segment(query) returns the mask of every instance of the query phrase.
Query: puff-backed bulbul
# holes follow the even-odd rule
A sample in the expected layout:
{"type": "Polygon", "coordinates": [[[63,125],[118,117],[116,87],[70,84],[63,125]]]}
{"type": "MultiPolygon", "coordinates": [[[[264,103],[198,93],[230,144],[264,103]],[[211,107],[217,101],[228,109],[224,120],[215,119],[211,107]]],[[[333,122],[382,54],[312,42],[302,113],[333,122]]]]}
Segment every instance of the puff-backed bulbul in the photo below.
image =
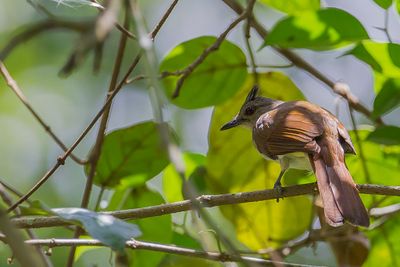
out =
{"type": "Polygon", "coordinates": [[[286,102],[258,96],[258,87],[254,86],[248,95],[237,116],[231,121],[222,126],[221,130],[225,130],[239,125],[243,125],[251,128],[253,141],[258,151],[267,158],[278,161],[281,166],[281,171],[274,187],[279,190],[281,185],[280,181],[285,171],[289,168],[313,170],[316,176],[318,188],[323,203],[326,222],[333,226],[340,226],[346,221],[352,224],[367,227],[369,226],[369,218],[352,177],[347,168],[345,161],[345,153],[355,154],[355,150],[349,135],[342,123],[330,112],[318,106],[306,101],[294,101],[286,102]]]}

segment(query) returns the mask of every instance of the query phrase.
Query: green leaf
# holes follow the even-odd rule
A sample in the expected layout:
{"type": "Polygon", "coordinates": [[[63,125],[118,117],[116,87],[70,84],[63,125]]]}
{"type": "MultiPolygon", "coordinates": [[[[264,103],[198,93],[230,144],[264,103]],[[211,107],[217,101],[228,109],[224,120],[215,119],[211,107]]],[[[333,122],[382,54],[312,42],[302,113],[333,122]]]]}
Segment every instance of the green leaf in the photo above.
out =
{"type": "Polygon", "coordinates": [[[168,164],[169,160],[166,152],[164,148],[158,131],[157,126],[154,122],[148,121],[125,128],[114,131],[106,135],[104,141],[94,178],[94,181],[97,185],[105,187],[114,187],[120,185],[134,187],[142,186],[148,180],[152,178],[163,170],[168,164]]]}
{"type": "Polygon", "coordinates": [[[374,107],[373,114],[376,118],[387,113],[400,106],[400,79],[389,79],[383,84],[382,88],[376,97],[374,103],[374,107]]]}
{"type": "MultiPolygon", "coordinates": [[[[246,57],[240,48],[232,43],[225,40],[217,51],[210,53],[206,59],[188,76],[183,85],[177,98],[173,99],[171,97],[176,88],[176,84],[180,76],[172,76],[166,77],[163,81],[167,95],[175,105],[185,108],[192,109],[205,107],[215,105],[224,102],[238,91],[245,80],[247,73],[246,57]]],[[[184,42],[177,46],[164,57],[160,67],[160,72],[176,72],[184,69],[194,61],[206,48],[210,46],[216,41],[215,37],[206,36],[197,38],[184,42]]]]}
{"type": "MultiPolygon", "coordinates": [[[[163,176],[163,191],[168,202],[174,202],[179,201],[184,199],[182,193],[182,181],[180,177],[176,171],[175,171],[174,167],[171,163],[165,170],[163,176]]],[[[184,153],[183,157],[185,165],[185,178],[189,178],[191,174],[195,171],[197,167],[204,165],[205,161],[205,157],[203,155],[190,153],[184,153]]]]}
{"type": "Polygon", "coordinates": [[[311,12],[303,12],[295,16],[290,16],[283,19],[274,26],[266,38],[263,46],[272,45],[288,48],[330,49],[342,46],[347,45],[353,42],[369,38],[367,33],[360,22],[350,14],[342,10],[334,8],[329,8],[311,12]]]}
{"type": "Polygon", "coordinates": [[[393,0],[374,0],[374,2],[382,8],[384,9],[388,9],[392,4],[393,0]]]}
{"type": "Polygon", "coordinates": [[[395,126],[382,126],[376,129],[368,135],[367,140],[370,141],[381,144],[388,145],[400,145],[400,128],[395,126]]]}
{"type": "MultiPolygon", "coordinates": [[[[141,219],[136,221],[142,232],[141,240],[152,242],[163,243],[167,244],[171,242],[173,236],[171,215],[165,215],[161,216],[141,219]]],[[[122,208],[138,208],[157,205],[164,204],[165,202],[159,193],[150,190],[144,187],[132,190],[122,208]]],[[[165,254],[149,251],[140,250],[136,251],[130,251],[131,261],[130,267],[140,266],[141,267],[150,267],[157,266],[165,256],[165,254]]]]}
{"type": "Polygon", "coordinates": [[[97,239],[114,250],[121,251],[125,248],[125,242],[133,238],[140,236],[141,232],[137,225],[128,223],[109,215],[98,213],[80,208],[58,208],[50,210],[55,214],[59,216],[65,220],[82,226],[93,238],[97,239]]]}
{"type": "MultiPolygon", "coordinates": [[[[389,185],[398,185],[398,174],[400,170],[400,146],[396,146],[386,147],[371,141],[367,139],[371,133],[371,130],[359,130],[358,133],[360,137],[366,166],[370,177],[368,178],[365,173],[362,157],[359,154],[360,149],[357,143],[355,143],[356,151],[358,151],[358,156],[354,155],[346,155],[346,163],[353,178],[356,183],[382,184],[389,185]]],[[[374,202],[382,199],[386,199],[388,200],[380,205],[387,205],[398,202],[398,198],[396,197],[361,195],[364,201],[364,204],[368,207],[374,202]]],[[[350,131],[351,140],[357,140],[354,131],[350,131]]]]}
{"type": "Polygon", "coordinates": [[[374,88],[377,93],[382,89],[383,85],[388,78],[400,78],[400,45],[392,43],[379,43],[369,40],[365,40],[360,43],[352,49],[343,55],[352,55],[369,65],[373,69],[374,73],[375,83],[374,88]]]}
{"type": "Polygon", "coordinates": [[[260,2],[266,5],[288,14],[299,14],[306,11],[315,11],[319,9],[320,7],[320,1],[318,0],[294,0],[290,1],[274,0],[260,0],[260,2]]]}
{"type": "MultiPolygon", "coordinates": [[[[257,152],[252,143],[250,130],[239,127],[223,132],[219,130],[222,125],[231,119],[239,110],[248,92],[255,82],[250,74],[247,81],[241,90],[231,99],[222,105],[217,106],[213,113],[209,135],[209,148],[206,165],[208,175],[206,180],[214,193],[231,193],[272,188],[280,170],[279,164],[266,160],[257,152]]],[[[277,203],[273,201],[227,206],[221,207],[223,214],[234,224],[238,239],[251,249],[257,249],[277,246],[286,240],[292,239],[302,234],[310,224],[312,216],[311,200],[306,196],[291,198],[286,198],[277,203]]],[[[283,100],[299,100],[304,99],[303,95],[288,77],[278,72],[270,72],[259,76],[259,84],[262,95],[272,98],[283,100]]],[[[284,177],[283,182],[288,183],[284,177]]]]}

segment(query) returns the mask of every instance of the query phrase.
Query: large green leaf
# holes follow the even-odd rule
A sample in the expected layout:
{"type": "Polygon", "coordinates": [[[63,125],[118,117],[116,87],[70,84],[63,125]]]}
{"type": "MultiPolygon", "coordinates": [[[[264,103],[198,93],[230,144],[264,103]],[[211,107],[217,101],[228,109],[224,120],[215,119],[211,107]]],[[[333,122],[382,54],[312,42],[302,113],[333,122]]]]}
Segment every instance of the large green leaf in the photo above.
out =
{"type": "Polygon", "coordinates": [[[367,140],[372,141],[376,143],[387,145],[400,145],[400,128],[395,126],[383,126],[379,127],[369,134],[367,140]]]}
{"type": "MultiPolygon", "coordinates": [[[[142,232],[141,240],[152,242],[163,243],[167,244],[171,242],[173,236],[171,215],[164,215],[162,216],[147,218],[136,221],[142,232]]],[[[165,203],[160,194],[144,187],[131,191],[122,208],[128,209],[145,207],[163,204],[165,203]]],[[[140,266],[141,267],[150,267],[157,266],[165,256],[165,254],[149,251],[140,250],[131,252],[131,260],[130,267],[140,266]]]]}
{"type": "MultiPolygon", "coordinates": [[[[174,166],[171,163],[165,170],[163,176],[163,191],[168,202],[174,202],[179,201],[184,199],[182,193],[182,181],[180,176],[175,170],[174,166]]],[[[189,178],[191,174],[195,171],[197,167],[204,165],[205,161],[205,157],[199,154],[185,153],[183,157],[185,165],[185,178],[189,178]]]]}
{"type": "Polygon", "coordinates": [[[97,167],[94,182],[100,186],[113,187],[122,184],[133,187],[143,185],[145,182],[159,173],[168,165],[168,157],[166,152],[162,145],[161,139],[155,123],[150,121],[134,125],[130,127],[114,131],[106,135],[104,141],[97,167]]]}
{"type": "Polygon", "coordinates": [[[400,79],[394,79],[388,78],[390,79],[386,80],[381,89],[376,97],[374,102],[374,106],[373,115],[376,117],[383,115],[400,106],[400,79]]]}
{"type": "Polygon", "coordinates": [[[283,12],[290,14],[298,14],[307,11],[314,11],[319,9],[320,7],[320,1],[318,0],[294,0],[290,1],[274,0],[260,0],[260,2],[266,5],[276,9],[283,12]]]}
{"type": "Polygon", "coordinates": [[[379,43],[369,40],[365,40],[360,43],[348,52],[345,53],[345,56],[349,54],[354,56],[363,61],[367,64],[372,68],[374,72],[375,84],[375,92],[379,92],[382,88],[385,81],[389,78],[393,78],[398,79],[400,76],[400,45],[392,43],[379,43]]]}
{"type": "Polygon", "coordinates": [[[328,8],[312,12],[303,12],[295,16],[290,16],[283,19],[276,24],[265,39],[264,46],[269,45],[276,45],[281,47],[292,48],[327,49],[350,44],[350,43],[368,38],[368,35],[360,22],[350,14],[342,10],[334,8],[328,8]]]}
{"type": "MultiPolygon", "coordinates": [[[[212,118],[209,136],[209,148],[206,165],[208,173],[207,180],[212,190],[216,193],[238,192],[263,189],[272,187],[280,171],[279,164],[266,160],[257,152],[252,143],[250,130],[239,127],[223,132],[219,130],[222,125],[231,119],[239,110],[248,92],[254,83],[250,74],[244,86],[233,98],[222,105],[216,107],[212,118]]],[[[303,233],[312,221],[311,200],[306,196],[292,198],[283,199],[278,203],[273,201],[227,206],[221,207],[222,212],[235,226],[238,238],[242,242],[247,246],[256,249],[269,247],[277,245],[286,240],[291,239],[303,233]]],[[[302,94],[287,76],[278,72],[271,72],[261,75],[259,83],[262,95],[281,100],[295,100],[304,99],[302,94]]]]}
{"type": "MultiPolygon", "coordinates": [[[[172,94],[175,90],[177,81],[180,76],[169,76],[163,80],[167,95],[175,105],[190,109],[206,107],[221,103],[228,99],[238,91],[245,80],[247,74],[246,57],[239,47],[228,41],[223,41],[218,50],[209,54],[207,58],[195,69],[185,81],[177,98],[171,99],[172,94]]],[[[194,61],[206,48],[210,46],[216,41],[215,37],[206,36],[193,39],[182,43],[170,51],[163,60],[160,67],[160,72],[176,72],[184,69],[194,61]]]]}
{"type": "Polygon", "coordinates": [[[81,225],[92,237],[101,241],[101,242],[115,250],[122,251],[125,246],[125,242],[133,238],[141,235],[141,232],[138,227],[134,224],[127,223],[110,215],[98,213],[80,208],[59,208],[50,210],[55,214],[70,222],[81,225]]]}

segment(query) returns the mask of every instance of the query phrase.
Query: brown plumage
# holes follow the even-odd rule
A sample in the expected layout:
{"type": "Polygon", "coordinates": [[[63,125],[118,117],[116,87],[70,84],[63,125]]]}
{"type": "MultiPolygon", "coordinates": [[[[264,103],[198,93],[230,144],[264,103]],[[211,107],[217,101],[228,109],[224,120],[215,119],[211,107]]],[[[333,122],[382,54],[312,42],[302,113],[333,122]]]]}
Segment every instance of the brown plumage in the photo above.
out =
{"type": "Polygon", "coordinates": [[[224,130],[240,124],[252,127],[254,143],[260,153],[269,158],[280,161],[283,170],[275,185],[280,186],[280,179],[287,168],[294,168],[307,169],[311,166],[317,178],[318,187],[324,207],[325,216],[328,223],[333,226],[340,226],[345,220],[354,225],[369,226],[369,220],[367,212],[361,200],[354,182],[346,166],[344,154],[349,153],[355,154],[355,150],[347,131],[340,121],[332,114],[321,107],[305,101],[284,102],[256,96],[257,90],[253,88],[237,117],[222,128],[224,130]],[[297,152],[303,152],[299,157],[297,152]]]}

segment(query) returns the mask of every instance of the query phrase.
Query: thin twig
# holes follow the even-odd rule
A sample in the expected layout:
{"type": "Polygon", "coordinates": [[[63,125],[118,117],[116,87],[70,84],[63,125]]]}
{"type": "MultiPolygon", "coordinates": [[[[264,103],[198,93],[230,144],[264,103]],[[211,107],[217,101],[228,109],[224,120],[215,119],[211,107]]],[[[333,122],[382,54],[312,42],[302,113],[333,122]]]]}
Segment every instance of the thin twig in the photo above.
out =
{"type": "Polygon", "coordinates": [[[384,32],[388,40],[388,42],[390,42],[392,43],[393,41],[390,35],[389,30],[389,8],[387,9],[385,9],[384,22],[384,27],[373,27],[376,29],[380,30],[384,32]]]}
{"type": "MultiPolygon", "coordinates": [[[[22,91],[16,82],[8,71],[6,67],[0,59],[0,71],[9,88],[15,93],[18,98],[31,113],[34,117],[44,129],[51,137],[62,149],[65,153],[68,149],[67,146],[57,136],[51,129],[51,127],[47,124],[46,124],[39,114],[35,111],[22,91]]],[[[75,162],[82,165],[86,163],[86,161],[81,159],[73,154],[71,152],[70,156],[75,162]]]]}
{"type": "MultiPolygon", "coordinates": [[[[106,108],[103,113],[100,121],[100,125],[97,134],[96,141],[89,158],[89,170],[81,203],[81,208],[87,208],[89,203],[90,197],[92,190],[94,177],[96,172],[97,165],[99,160],[106,131],[109,116],[112,104],[112,100],[111,102],[106,108]]],[[[113,71],[106,98],[104,102],[107,102],[108,96],[114,90],[117,85],[118,81],[118,77],[120,73],[128,37],[127,35],[122,33],[119,41],[119,45],[113,69],[113,71]]],[[[70,252],[67,263],[68,267],[73,265],[76,248],[75,246],[72,246],[70,252]]],[[[129,9],[125,6],[125,11],[124,28],[129,28],[129,15],[128,11],[129,9]]],[[[78,238],[83,231],[80,227],[77,227],[74,234],[74,238],[78,238]]]]}
{"type": "MultiPolygon", "coordinates": [[[[229,205],[269,200],[275,200],[278,196],[276,190],[270,189],[264,190],[228,194],[212,195],[203,195],[196,198],[196,201],[204,207],[213,207],[225,205],[229,205]]],[[[194,209],[191,199],[177,202],[141,208],[135,209],[111,211],[112,212],[100,212],[122,219],[135,219],[146,218],[186,211],[194,209]]],[[[12,223],[19,228],[39,228],[70,225],[57,216],[37,216],[35,217],[25,217],[12,219],[12,223]]],[[[400,196],[400,186],[388,186],[368,184],[359,184],[357,187],[360,193],[366,194],[400,196]]],[[[316,194],[317,190],[315,183],[305,184],[283,187],[281,196],[286,198],[303,195],[316,194]]]]}
{"type": "Polygon", "coordinates": [[[99,193],[96,201],[94,210],[97,211],[100,207],[101,202],[103,195],[105,191],[105,187],[103,185],[100,189],[100,192],[99,193]]]}
{"type": "MultiPolygon", "coordinates": [[[[286,58],[296,66],[301,69],[309,73],[314,77],[322,82],[331,88],[333,92],[345,98],[354,109],[362,113],[372,120],[379,124],[383,124],[381,118],[374,119],[370,110],[362,104],[356,96],[352,94],[347,84],[338,83],[333,81],[301,57],[294,52],[290,51],[290,50],[277,47],[273,47],[276,51],[286,58]]],[[[262,39],[266,39],[268,32],[254,17],[251,21],[251,25],[257,32],[262,39]]],[[[238,14],[242,14],[244,9],[237,1],[233,0],[221,0],[238,14]]]]}
{"type": "Polygon", "coordinates": [[[154,39],[158,33],[161,28],[164,24],[171,13],[177,4],[179,0],[174,0],[169,7],[160,20],[156,25],[153,30],[152,30],[150,34],[150,38],[154,41],[154,39]]]}
{"type": "MultiPolygon", "coordinates": [[[[141,241],[133,240],[126,242],[126,247],[132,249],[146,250],[160,252],[204,259],[221,262],[241,262],[256,263],[262,266],[272,266],[277,263],[282,264],[285,266],[306,267],[311,267],[316,265],[307,265],[285,262],[277,262],[254,257],[240,256],[239,257],[224,253],[202,251],[189,248],[161,244],[141,241]]],[[[30,245],[39,246],[61,247],[76,246],[106,246],[98,240],[94,239],[38,239],[26,240],[25,243],[30,245]]]]}
{"type": "Polygon", "coordinates": [[[254,78],[254,80],[255,84],[259,84],[259,80],[258,78],[259,76],[257,70],[257,65],[255,59],[255,58],[252,47],[251,48],[250,37],[251,39],[250,31],[251,29],[250,24],[252,17],[253,16],[249,15],[246,20],[246,22],[244,26],[244,34],[246,47],[250,58],[251,68],[254,78]]]}
{"type": "Polygon", "coordinates": [[[217,38],[215,42],[204,50],[201,55],[197,57],[194,61],[183,70],[182,71],[182,76],[178,80],[174,91],[172,95],[172,99],[178,97],[182,86],[187,77],[207,58],[210,53],[217,51],[222,43],[226,38],[230,31],[237,26],[240,22],[248,17],[251,11],[248,12],[245,10],[233,21],[221,35],[217,38]]]}

